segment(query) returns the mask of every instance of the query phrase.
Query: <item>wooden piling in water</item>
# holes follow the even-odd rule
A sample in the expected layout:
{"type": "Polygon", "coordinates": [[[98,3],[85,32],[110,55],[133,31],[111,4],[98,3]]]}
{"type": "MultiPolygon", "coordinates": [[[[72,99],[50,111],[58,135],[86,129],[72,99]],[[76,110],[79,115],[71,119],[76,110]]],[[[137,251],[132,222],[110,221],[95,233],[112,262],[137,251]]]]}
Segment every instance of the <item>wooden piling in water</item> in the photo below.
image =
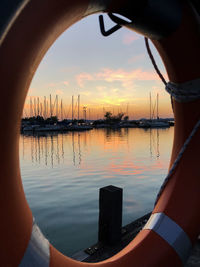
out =
{"type": "Polygon", "coordinates": [[[100,187],[99,198],[99,224],[98,237],[98,241],[101,242],[106,245],[113,245],[120,241],[121,241],[122,233],[122,201],[123,195],[122,197],[123,192],[122,188],[119,188],[111,185],[101,188],[100,187]]]}

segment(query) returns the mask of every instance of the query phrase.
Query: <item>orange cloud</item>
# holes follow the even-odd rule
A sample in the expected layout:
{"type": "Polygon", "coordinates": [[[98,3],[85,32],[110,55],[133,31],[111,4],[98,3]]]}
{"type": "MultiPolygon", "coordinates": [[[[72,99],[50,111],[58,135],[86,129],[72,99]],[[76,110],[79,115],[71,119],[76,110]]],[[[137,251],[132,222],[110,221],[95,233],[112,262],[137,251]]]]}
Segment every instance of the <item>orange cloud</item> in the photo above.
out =
{"type": "Polygon", "coordinates": [[[53,82],[46,84],[47,87],[51,87],[64,86],[62,85],[68,86],[69,84],[69,82],[67,81],[62,81],[60,82],[53,82]]]}
{"type": "Polygon", "coordinates": [[[63,91],[58,89],[57,91],[56,89],[56,95],[63,95],[65,93],[63,91]]]}
{"type": "Polygon", "coordinates": [[[128,61],[129,65],[131,63],[133,63],[143,60],[145,58],[145,54],[140,54],[136,55],[130,58],[128,61]]]}
{"type": "Polygon", "coordinates": [[[143,71],[140,69],[133,70],[129,72],[122,69],[114,70],[110,69],[106,68],[108,69],[105,69],[101,72],[100,72],[95,75],[97,78],[102,79],[109,82],[118,81],[124,82],[127,80],[129,80],[150,81],[150,80],[155,81],[160,80],[157,74],[153,71],[143,71]]]}
{"type": "Polygon", "coordinates": [[[123,87],[132,87],[134,81],[160,81],[160,79],[156,73],[152,70],[153,71],[144,71],[141,69],[137,69],[130,71],[126,71],[122,69],[113,70],[113,69],[106,68],[101,71],[97,73],[92,74],[88,73],[81,73],[78,75],[76,77],[77,82],[80,87],[83,87],[85,81],[100,81],[113,82],[117,81],[121,82],[123,87]]]}
{"type": "Polygon", "coordinates": [[[70,85],[69,84],[69,83],[70,82],[66,81],[61,82],[66,86],[70,85]]]}
{"type": "Polygon", "coordinates": [[[110,96],[106,96],[100,99],[96,99],[96,102],[101,105],[106,104],[112,105],[116,105],[116,106],[121,104],[125,102],[127,102],[127,98],[122,98],[110,96]]]}
{"type": "Polygon", "coordinates": [[[125,34],[124,35],[122,40],[123,44],[128,45],[132,44],[132,43],[140,38],[139,35],[135,34],[137,33],[131,32],[129,32],[125,34]]]}
{"type": "Polygon", "coordinates": [[[57,83],[56,83],[50,82],[52,83],[49,83],[48,82],[47,87],[53,87],[57,86],[57,83]]]}
{"type": "Polygon", "coordinates": [[[94,80],[94,77],[89,73],[87,73],[83,72],[85,73],[80,73],[80,74],[76,76],[76,80],[79,86],[82,87],[84,86],[84,82],[86,81],[90,81],[94,80]]]}
{"type": "Polygon", "coordinates": [[[141,69],[137,69],[130,71],[126,71],[122,69],[115,70],[109,69],[104,69],[103,71],[96,74],[96,78],[100,80],[103,80],[109,82],[113,82],[117,81],[121,82],[123,87],[127,89],[129,88],[133,89],[133,85],[135,81],[160,81],[160,79],[157,74],[153,71],[144,71],[141,69]]]}
{"type": "Polygon", "coordinates": [[[100,92],[104,91],[106,88],[105,86],[96,86],[96,89],[100,92]]]}
{"type": "Polygon", "coordinates": [[[87,96],[91,95],[91,92],[89,91],[81,91],[81,95],[87,96]]]}

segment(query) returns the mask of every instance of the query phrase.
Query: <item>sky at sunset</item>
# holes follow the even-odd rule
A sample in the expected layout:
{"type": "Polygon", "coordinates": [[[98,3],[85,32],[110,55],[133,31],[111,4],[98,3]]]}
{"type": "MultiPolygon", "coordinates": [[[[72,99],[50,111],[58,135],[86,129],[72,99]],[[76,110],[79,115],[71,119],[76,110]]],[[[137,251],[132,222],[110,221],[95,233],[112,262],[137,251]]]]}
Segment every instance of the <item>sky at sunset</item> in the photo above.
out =
{"type": "MultiPolygon", "coordinates": [[[[93,119],[102,118],[105,111],[110,111],[115,114],[122,112],[127,113],[131,119],[137,119],[143,117],[149,117],[149,94],[152,93],[152,109],[154,109],[157,92],[159,95],[159,113],[160,117],[173,117],[172,113],[169,95],[165,91],[164,86],[155,72],[146,51],[143,36],[137,34],[129,30],[124,28],[107,37],[102,36],[99,29],[98,15],[92,15],[77,23],[61,35],[47,53],[43,59],[34,77],[29,90],[24,111],[26,115],[30,116],[30,96],[34,104],[34,98],[39,100],[43,105],[45,95],[48,100],[51,93],[53,101],[58,94],[59,106],[62,98],[63,104],[64,116],[71,119],[71,104],[72,94],[74,98],[75,115],[77,111],[77,96],[80,95],[81,111],[81,115],[83,106],[87,106],[87,118],[93,119]]],[[[151,45],[154,56],[161,71],[167,79],[164,67],[155,49],[151,45]]],[[[110,28],[113,24],[104,14],[106,28],[110,28]]]]}

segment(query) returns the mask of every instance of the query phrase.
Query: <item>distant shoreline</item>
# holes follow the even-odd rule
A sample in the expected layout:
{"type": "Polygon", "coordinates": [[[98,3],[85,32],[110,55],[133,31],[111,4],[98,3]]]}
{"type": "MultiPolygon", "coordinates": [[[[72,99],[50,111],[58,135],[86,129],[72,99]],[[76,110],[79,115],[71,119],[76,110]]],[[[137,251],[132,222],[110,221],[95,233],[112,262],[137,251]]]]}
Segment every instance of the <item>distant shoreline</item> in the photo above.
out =
{"type": "Polygon", "coordinates": [[[30,118],[22,119],[21,128],[21,133],[25,133],[30,132],[28,133],[47,132],[57,132],[80,131],[85,131],[94,129],[105,128],[111,129],[130,128],[168,128],[174,125],[174,118],[168,118],[148,119],[144,118],[139,120],[123,120],[117,121],[105,119],[97,120],[66,120],[60,121],[55,117],[49,118],[45,120],[44,118],[37,116],[39,117],[34,117],[30,118]]]}

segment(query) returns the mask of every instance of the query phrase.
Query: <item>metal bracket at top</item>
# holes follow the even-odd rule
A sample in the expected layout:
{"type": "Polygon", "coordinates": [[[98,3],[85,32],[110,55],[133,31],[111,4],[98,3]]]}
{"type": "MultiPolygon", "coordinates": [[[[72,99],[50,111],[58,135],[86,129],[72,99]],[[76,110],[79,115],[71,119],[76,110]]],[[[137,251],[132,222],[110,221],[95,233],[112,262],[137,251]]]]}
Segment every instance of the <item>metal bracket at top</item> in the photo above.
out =
{"type": "Polygon", "coordinates": [[[104,22],[103,15],[100,15],[99,18],[100,29],[103,36],[108,36],[115,32],[121,28],[126,25],[131,24],[131,22],[126,21],[121,18],[120,18],[112,13],[108,13],[108,15],[112,21],[116,23],[117,24],[110,29],[106,31],[105,28],[104,22]]]}
{"type": "Polygon", "coordinates": [[[117,24],[110,29],[109,30],[105,30],[104,19],[102,14],[101,16],[100,14],[99,19],[100,30],[103,36],[108,36],[112,34],[118,30],[122,27],[121,25],[117,24]]]}

